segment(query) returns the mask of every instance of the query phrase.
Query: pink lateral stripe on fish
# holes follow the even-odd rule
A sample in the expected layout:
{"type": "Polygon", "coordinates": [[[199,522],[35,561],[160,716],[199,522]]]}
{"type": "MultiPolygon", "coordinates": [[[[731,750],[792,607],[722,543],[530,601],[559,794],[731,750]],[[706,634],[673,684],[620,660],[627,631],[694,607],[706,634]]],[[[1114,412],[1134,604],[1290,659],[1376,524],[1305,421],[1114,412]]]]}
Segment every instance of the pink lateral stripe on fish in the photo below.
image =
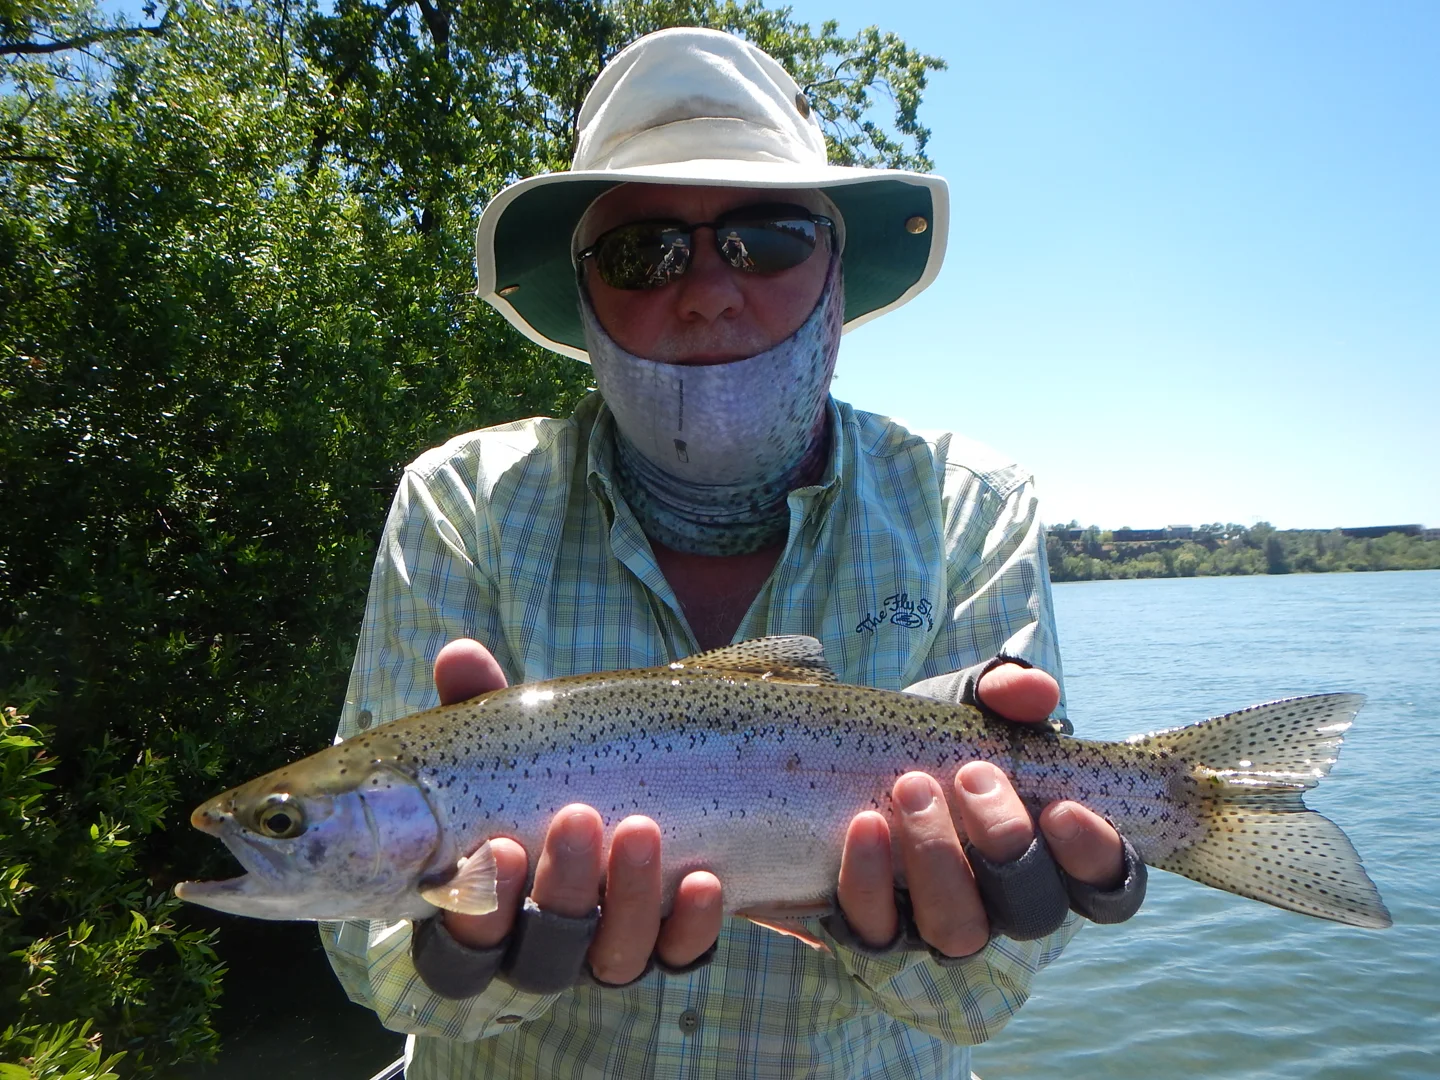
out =
{"type": "Polygon", "coordinates": [[[194,812],[191,823],[223,841],[248,872],[228,881],[181,883],[177,896],[225,912],[270,919],[419,919],[441,908],[480,914],[496,907],[494,866],[486,841],[505,835],[538,853],[551,816],[569,802],[592,804],[611,827],[630,814],[646,814],[661,826],[666,906],[679,879],[694,869],[710,869],[722,882],[726,912],[824,909],[833,899],[847,823],[862,809],[887,810],[893,780],[911,769],[946,777],[967,760],[989,760],[1008,774],[1022,798],[1035,807],[1073,798],[1109,818],[1149,865],[1292,911],[1362,927],[1389,927],[1391,918],[1344,832],[1300,799],[1328,772],[1364,698],[1351,694],[1325,694],[1275,701],[1184,727],[1114,742],[1080,740],[989,719],[975,708],[836,682],[818,640],[790,635],[741,643],[654,668],[576,676],[508,688],[398,719],[212,798],[194,812]]]}

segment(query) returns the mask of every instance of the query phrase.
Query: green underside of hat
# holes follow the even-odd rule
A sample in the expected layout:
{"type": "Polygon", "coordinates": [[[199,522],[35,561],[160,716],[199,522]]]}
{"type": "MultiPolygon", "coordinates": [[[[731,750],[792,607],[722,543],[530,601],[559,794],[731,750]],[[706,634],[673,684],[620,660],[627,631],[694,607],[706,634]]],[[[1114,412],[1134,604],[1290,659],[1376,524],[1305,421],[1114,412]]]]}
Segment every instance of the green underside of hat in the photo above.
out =
{"type": "MultiPolygon", "coordinates": [[[[496,290],[532,327],[548,339],[584,350],[575,274],[570,255],[571,237],[576,223],[592,201],[615,184],[607,181],[577,181],[537,187],[517,198],[504,212],[495,230],[496,290]]],[[[835,203],[845,221],[846,243],[844,258],[847,323],[894,303],[923,276],[935,231],[928,227],[918,234],[907,230],[907,222],[918,216],[933,225],[931,194],[925,187],[894,180],[877,180],[820,189],[835,203]]]]}

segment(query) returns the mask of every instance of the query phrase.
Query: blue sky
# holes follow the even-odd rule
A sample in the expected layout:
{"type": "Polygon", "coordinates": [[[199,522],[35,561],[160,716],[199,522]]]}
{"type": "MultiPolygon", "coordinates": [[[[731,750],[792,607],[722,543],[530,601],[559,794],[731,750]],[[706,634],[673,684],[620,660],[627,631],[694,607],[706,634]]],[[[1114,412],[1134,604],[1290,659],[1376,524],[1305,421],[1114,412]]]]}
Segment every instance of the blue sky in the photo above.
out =
{"type": "Polygon", "coordinates": [[[813,24],[833,16],[847,33],[874,22],[950,63],[931,83],[922,115],[933,131],[929,152],[951,185],[952,219],[947,263],[935,285],[913,303],[849,335],[842,348],[837,395],[920,427],[956,429],[1010,453],[1036,471],[1049,520],[1140,527],[1221,520],[1297,528],[1440,521],[1440,4],[1432,2],[969,3],[898,0],[883,7],[846,0],[799,0],[794,15],[813,24]]]}

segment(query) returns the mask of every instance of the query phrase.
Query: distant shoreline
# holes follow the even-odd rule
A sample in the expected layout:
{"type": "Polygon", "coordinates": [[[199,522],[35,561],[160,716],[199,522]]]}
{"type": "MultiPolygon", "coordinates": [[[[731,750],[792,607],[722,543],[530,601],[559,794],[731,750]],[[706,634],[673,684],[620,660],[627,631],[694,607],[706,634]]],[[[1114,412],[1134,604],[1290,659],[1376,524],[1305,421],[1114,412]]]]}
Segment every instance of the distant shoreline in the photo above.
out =
{"type": "Polygon", "coordinates": [[[1373,529],[1277,530],[1264,521],[1248,528],[1234,524],[1152,530],[1079,528],[1073,523],[1047,530],[1046,546],[1051,582],[1153,578],[1429,569],[1440,569],[1440,530],[1424,530],[1417,526],[1382,527],[1373,529]]]}

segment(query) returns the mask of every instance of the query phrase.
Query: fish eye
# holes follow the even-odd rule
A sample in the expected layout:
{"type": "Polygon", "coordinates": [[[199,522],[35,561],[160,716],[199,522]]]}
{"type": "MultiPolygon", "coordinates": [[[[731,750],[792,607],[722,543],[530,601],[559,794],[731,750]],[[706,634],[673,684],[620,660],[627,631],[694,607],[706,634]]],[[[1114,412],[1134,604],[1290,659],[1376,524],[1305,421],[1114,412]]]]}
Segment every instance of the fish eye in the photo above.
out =
{"type": "Polygon", "coordinates": [[[295,838],[305,830],[304,814],[300,803],[287,794],[282,793],[269,796],[258,810],[256,816],[256,823],[259,831],[272,838],[281,839],[295,838]]]}

